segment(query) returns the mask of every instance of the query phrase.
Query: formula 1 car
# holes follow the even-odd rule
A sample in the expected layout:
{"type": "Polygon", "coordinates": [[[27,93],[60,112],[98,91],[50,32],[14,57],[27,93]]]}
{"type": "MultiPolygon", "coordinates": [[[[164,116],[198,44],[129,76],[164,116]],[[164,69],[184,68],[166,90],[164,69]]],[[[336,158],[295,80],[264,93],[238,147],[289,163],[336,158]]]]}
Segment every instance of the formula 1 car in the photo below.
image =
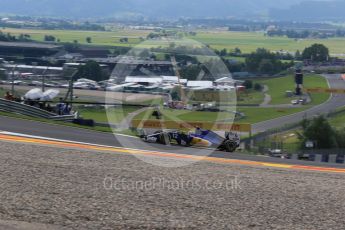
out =
{"type": "Polygon", "coordinates": [[[179,131],[158,131],[153,134],[149,135],[141,135],[140,137],[143,141],[153,143],[157,143],[166,145],[171,144],[176,144],[187,147],[191,146],[204,147],[214,147],[219,150],[229,152],[233,152],[239,147],[240,143],[240,139],[238,135],[230,132],[225,134],[225,138],[219,135],[212,131],[199,129],[197,128],[195,132],[186,133],[179,131]]]}

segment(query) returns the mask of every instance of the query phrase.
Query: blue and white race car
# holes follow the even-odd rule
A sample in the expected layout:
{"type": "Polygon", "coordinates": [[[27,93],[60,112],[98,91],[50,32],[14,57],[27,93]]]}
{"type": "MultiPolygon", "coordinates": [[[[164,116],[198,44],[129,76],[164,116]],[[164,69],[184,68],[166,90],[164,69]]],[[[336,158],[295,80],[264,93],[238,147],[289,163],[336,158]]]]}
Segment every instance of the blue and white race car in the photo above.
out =
{"type": "Polygon", "coordinates": [[[234,152],[240,145],[240,140],[239,136],[235,133],[226,133],[225,138],[219,135],[212,131],[208,130],[204,130],[197,128],[195,132],[186,133],[179,131],[158,131],[153,134],[149,135],[141,135],[140,137],[143,141],[153,143],[157,143],[166,145],[171,144],[176,144],[187,147],[191,146],[204,147],[213,147],[219,150],[229,152],[234,152]]]}

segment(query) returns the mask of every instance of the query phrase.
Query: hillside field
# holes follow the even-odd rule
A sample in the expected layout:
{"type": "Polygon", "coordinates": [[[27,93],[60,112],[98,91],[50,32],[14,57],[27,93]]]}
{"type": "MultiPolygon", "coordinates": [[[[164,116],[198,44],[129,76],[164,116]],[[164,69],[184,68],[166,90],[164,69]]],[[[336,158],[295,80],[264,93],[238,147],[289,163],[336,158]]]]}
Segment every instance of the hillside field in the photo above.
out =
{"type": "MultiPolygon", "coordinates": [[[[313,39],[302,39],[300,40],[290,39],[286,37],[268,37],[262,32],[241,32],[221,31],[209,30],[211,31],[199,30],[196,36],[189,36],[188,38],[208,45],[212,48],[219,49],[219,50],[224,48],[231,50],[237,47],[241,49],[243,53],[248,53],[254,51],[258,48],[265,48],[274,51],[278,51],[283,48],[285,51],[294,52],[298,50],[302,51],[306,47],[316,43],[321,43],[327,46],[332,54],[338,54],[345,53],[345,45],[344,47],[345,38],[313,39]]],[[[111,32],[95,31],[58,30],[41,30],[2,28],[1,31],[15,35],[24,34],[29,34],[34,40],[43,41],[45,35],[53,35],[62,42],[72,42],[75,40],[82,44],[86,44],[86,37],[91,37],[93,45],[125,46],[130,47],[140,44],[140,38],[146,38],[147,35],[153,31],[149,30],[119,29],[111,32]],[[122,43],[118,40],[123,37],[127,37],[130,41],[127,43],[122,43]]]]}

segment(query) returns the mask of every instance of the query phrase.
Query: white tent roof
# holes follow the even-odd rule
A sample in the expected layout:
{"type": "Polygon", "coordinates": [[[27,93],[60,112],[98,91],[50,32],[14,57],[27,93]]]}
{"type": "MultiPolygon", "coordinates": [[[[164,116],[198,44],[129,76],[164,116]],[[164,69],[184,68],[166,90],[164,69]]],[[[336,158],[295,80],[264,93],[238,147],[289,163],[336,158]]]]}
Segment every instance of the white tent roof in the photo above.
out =
{"type": "Polygon", "coordinates": [[[86,78],[81,78],[77,80],[77,82],[84,83],[89,83],[96,84],[96,81],[91,80],[86,78]]]}
{"type": "Polygon", "coordinates": [[[125,87],[127,87],[132,86],[137,84],[133,83],[127,83],[125,84],[119,85],[115,85],[107,87],[106,90],[109,91],[119,91],[123,89],[125,87]]]}
{"type": "Polygon", "coordinates": [[[180,79],[180,83],[185,84],[189,81],[186,79],[180,79]]]}
{"type": "Polygon", "coordinates": [[[233,83],[234,81],[232,78],[228,77],[222,77],[224,78],[220,78],[214,81],[217,83],[221,82],[226,83],[233,83]]]}
{"type": "Polygon", "coordinates": [[[126,76],[125,82],[128,83],[147,83],[158,84],[162,83],[163,79],[160,77],[156,77],[152,78],[148,77],[136,77],[128,76],[127,78],[126,76]]]}
{"type": "Polygon", "coordinates": [[[24,69],[28,69],[32,68],[30,69],[42,70],[46,70],[48,67],[48,70],[54,70],[61,71],[64,69],[61,67],[43,66],[24,65],[9,64],[5,64],[4,66],[9,68],[24,69]]]}
{"type": "Polygon", "coordinates": [[[205,90],[211,88],[209,87],[193,87],[193,90],[205,90]]]}
{"type": "Polygon", "coordinates": [[[208,88],[209,87],[213,87],[213,82],[211,81],[188,81],[187,86],[188,87],[201,87],[205,88],[204,87],[208,88]]]}
{"type": "Polygon", "coordinates": [[[176,76],[161,76],[164,82],[165,81],[174,82],[178,82],[178,77],[176,76]]]}

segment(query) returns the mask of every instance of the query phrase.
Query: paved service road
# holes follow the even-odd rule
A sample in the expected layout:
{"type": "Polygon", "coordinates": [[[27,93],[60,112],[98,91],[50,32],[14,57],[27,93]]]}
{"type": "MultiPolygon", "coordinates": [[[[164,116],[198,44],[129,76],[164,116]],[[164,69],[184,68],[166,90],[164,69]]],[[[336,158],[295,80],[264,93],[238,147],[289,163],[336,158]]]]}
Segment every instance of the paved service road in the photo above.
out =
{"type": "MultiPolygon", "coordinates": [[[[318,106],[316,106],[308,110],[298,113],[283,117],[278,118],[271,120],[258,123],[253,125],[253,134],[263,132],[270,129],[279,128],[286,124],[296,123],[300,121],[304,118],[310,118],[316,115],[324,114],[334,110],[339,107],[345,106],[345,95],[337,95],[333,94],[328,101],[318,106]]],[[[324,75],[328,81],[330,88],[345,89],[345,81],[341,77],[341,75],[335,74],[331,74],[329,75],[324,75]]]]}

